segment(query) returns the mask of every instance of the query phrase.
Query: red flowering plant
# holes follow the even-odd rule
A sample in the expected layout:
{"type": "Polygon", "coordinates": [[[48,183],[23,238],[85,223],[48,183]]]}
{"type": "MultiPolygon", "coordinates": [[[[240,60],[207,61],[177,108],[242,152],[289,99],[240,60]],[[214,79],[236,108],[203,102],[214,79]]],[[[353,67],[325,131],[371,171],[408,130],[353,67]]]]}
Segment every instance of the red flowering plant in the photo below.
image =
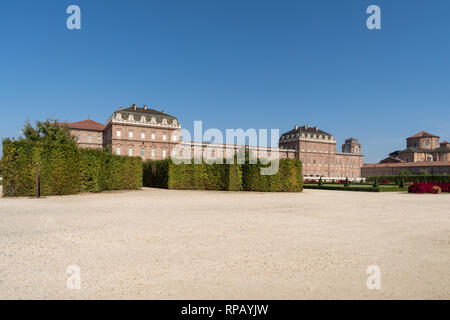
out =
{"type": "Polygon", "coordinates": [[[450,192],[450,183],[438,182],[421,182],[417,183],[412,183],[414,184],[408,187],[408,192],[411,193],[430,193],[437,194],[441,192],[450,192]]]}

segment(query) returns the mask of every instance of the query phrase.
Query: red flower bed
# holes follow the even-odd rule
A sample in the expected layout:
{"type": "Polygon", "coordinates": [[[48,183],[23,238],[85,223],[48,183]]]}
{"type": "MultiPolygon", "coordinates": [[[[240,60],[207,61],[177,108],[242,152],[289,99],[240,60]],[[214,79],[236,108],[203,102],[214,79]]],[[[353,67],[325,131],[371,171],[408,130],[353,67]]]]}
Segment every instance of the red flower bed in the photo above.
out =
{"type": "Polygon", "coordinates": [[[408,192],[411,193],[438,193],[437,191],[438,189],[432,187],[437,186],[441,188],[441,192],[450,192],[450,183],[430,182],[421,182],[419,183],[415,183],[412,185],[408,187],[408,192]]]}
{"type": "MultiPolygon", "coordinates": [[[[345,184],[346,180],[338,180],[337,183],[341,184],[345,184]]],[[[350,185],[352,182],[352,181],[348,181],[350,185]]]]}
{"type": "Polygon", "coordinates": [[[310,179],[306,179],[305,181],[304,179],[304,183],[318,183],[318,181],[316,180],[310,179]]]}
{"type": "Polygon", "coordinates": [[[387,185],[390,183],[388,181],[384,180],[383,180],[379,183],[382,185],[387,185]]]}

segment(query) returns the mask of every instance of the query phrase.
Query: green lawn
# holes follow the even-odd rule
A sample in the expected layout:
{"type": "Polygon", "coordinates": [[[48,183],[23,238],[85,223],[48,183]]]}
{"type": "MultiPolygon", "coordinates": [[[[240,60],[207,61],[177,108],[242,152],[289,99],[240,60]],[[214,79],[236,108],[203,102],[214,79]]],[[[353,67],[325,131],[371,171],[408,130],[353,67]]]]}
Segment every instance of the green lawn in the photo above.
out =
{"type": "Polygon", "coordinates": [[[320,189],[327,190],[350,191],[374,192],[398,192],[407,191],[408,187],[402,188],[396,185],[380,185],[379,188],[375,188],[370,184],[350,184],[349,188],[344,187],[344,184],[330,184],[326,183],[321,187],[318,186],[318,184],[307,183],[303,184],[305,189],[320,189]]]}

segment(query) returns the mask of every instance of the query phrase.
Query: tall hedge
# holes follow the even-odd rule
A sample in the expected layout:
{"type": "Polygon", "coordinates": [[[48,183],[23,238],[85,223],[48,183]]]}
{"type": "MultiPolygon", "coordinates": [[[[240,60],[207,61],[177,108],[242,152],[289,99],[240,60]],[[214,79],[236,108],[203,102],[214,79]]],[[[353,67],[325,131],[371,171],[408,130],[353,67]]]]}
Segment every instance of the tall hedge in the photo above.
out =
{"type": "Polygon", "coordinates": [[[261,174],[260,169],[265,166],[259,162],[255,164],[245,164],[241,165],[235,164],[195,164],[192,162],[188,164],[174,164],[171,160],[151,161],[144,162],[143,179],[145,187],[155,187],[184,190],[188,189],[203,190],[254,191],[277,192],[281,191],[288,192],[298,192],[303,190],[303,179],[301,161],[294,159],[280,159],[280,164],[279,171],[274,175],[265,176],[261,174]]]}
{"type": "Polygon", "coordinates": [[[140,158],[121,157],[97,150],[81,149],[74,146],[62,144],[36,142],[3,140],[3,195],[8,196],[31,196],[36,194],[36,163],[39,163],[41,195],[45,196],[75,194],[81,192],[100,192],[106,190],[138,189],[142,187],[142,162],[140,158]]]}

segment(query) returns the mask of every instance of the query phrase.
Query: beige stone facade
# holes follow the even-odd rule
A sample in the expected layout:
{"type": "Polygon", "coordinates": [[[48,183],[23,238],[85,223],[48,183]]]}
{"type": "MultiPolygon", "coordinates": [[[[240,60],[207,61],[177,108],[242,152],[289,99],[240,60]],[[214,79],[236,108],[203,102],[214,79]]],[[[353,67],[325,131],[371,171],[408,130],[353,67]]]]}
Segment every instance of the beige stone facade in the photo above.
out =
{"type": "Polygon", "coordinates": [[[358,139],[348,138],[342,146],[342,152],[336,152],[336,141],[333,136],[314,127],[305,126],[297,127],[281,136],[279,143],[279,148],[259,147],[253,146],[218,144],[201,142],[181,141],[181,126],[176,117],[169,115],[164,112],[151,109],[146,106],[140,107],[133,105],[131,107],[118,109],[107,120],[106,126],[89,120],[81,121],[81,125],[71,128],[73,134],[81,147],[110,148],[114,154],[129,156],[138,156],[145,160],[151,159],[158,160],[174,157],[181,159],[191,158],[216,159],[231,158],[242,150],[248,151],[251,157],[268,158],[297,158],[303,162],[303,169],[305,177],[331,179],[345,179],[358,180],[361,176],[361,167],[363,163],[363,157],[358,139]]]}
{"type": "Polygon", "coordinates": [[[108,119],[104,133],[105,138],[104,145],[111,148],[113,153],[120,155],[133,156],[138,156],[145,160],[151,159],[158,160],[168,158],[173,154],[176,147],[181,141],[181,127],[176,118],[163,112],[158,111],[145,107],[138,107],[134,105],[129,108],[122,108],[117,111],[108,119]]]}
{"type": "Polygon", "coordinates": [[[321,130],[317,127],[311,127],[306,125],[301,127],[295,126],[293,130],[285,133],[281,136],[279,143],[280,148],[287,149],[292,149],[296,151],[298,158],[303,162],[303,170],[305,178],[316,179],[320,177],[327,180],[334,179],[343,179],[348,178],[352,180],[357,180],[361,178],[361,169],[364,157],[361,153],[361,146],[357,139],[351,138],[346,140],[342,147],[342,152],[336,152],[336,139],[330,134],[321,130]]]}
{"type": "Polygon", "coordinates": [[[103,137],[103,132],[105,127],[103,124],[96,122],[92,120],[85,120],[81,121],[72,123],[65,123],[66,126],[69,127],[70,133],[76,140],[78,145],[83,148],[102,149],[104,144],[103,137]]]}
{"type": "Polygon", "coordinates": [[[410,173],[417,174],[425,171],[431,174],[450,174],[450,143],[447,141],[440,142],[440,137],[424,131],[422,131],[406,139],[406,149],[392,152],[388,157],[382,160],[377,164],[368,164],[364,165],[362,172],[363,177],[373,176],[390,175],[398,174],[403,171],[409,171],[410,173]]]}

